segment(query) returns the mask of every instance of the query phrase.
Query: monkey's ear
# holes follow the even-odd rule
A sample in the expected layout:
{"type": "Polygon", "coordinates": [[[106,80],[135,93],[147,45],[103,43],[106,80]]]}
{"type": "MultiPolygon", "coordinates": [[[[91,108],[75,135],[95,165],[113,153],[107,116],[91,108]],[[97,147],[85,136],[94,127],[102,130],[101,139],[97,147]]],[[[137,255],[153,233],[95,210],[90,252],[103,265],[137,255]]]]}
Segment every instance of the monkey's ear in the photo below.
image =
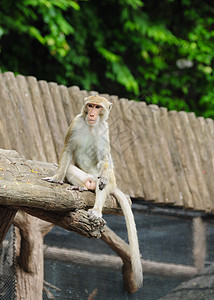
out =
{"type": "Polygon", "coordinates": [[[109,111],[111,111],[113,104],[114,103],[109,102],[109,111]]]}

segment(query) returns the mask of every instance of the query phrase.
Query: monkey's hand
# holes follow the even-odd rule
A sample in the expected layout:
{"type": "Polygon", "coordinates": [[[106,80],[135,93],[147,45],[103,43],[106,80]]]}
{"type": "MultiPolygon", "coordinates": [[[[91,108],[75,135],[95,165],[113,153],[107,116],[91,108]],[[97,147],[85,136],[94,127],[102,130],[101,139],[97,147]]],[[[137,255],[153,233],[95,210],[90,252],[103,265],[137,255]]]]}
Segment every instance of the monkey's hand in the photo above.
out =
{"type": "Polygon", "coordinates": [[[108,183],[108,179],[106,177],[100,176],[98,178],[98,185],[100,190],[103,190],[106,186],[108,183]]]}
{"type": "Polygon", "coordinates": [[[60,180],[54,176],[50,177],[46,177],[41,179],[43,180],[54,183],[63,184],[63,180],[60,180]]]}

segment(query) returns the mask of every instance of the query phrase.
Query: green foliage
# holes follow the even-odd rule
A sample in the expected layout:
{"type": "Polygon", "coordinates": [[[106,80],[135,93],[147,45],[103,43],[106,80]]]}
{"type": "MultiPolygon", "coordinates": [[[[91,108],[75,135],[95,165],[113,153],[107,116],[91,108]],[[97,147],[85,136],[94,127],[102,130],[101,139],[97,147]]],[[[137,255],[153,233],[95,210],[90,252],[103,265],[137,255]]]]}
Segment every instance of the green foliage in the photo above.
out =
{"type": "Polygon", "coordinates": [[[153,103],[173,109],[179,110],[194,111],[199,115],[214,117],[214,75],[213,71],[214,51],[214,8],[210,1],[168,0],[161,1],[137,0],[82,1],[68,0],[2,0],[0,15],[0,53],[1,57],[0,66],[2,72],[8,70],[18,73],[36,76],[40,79],[52,80],[67,85],[78,85],[82,88],[89,90],[94,89],[99,91],[153,103]]]}

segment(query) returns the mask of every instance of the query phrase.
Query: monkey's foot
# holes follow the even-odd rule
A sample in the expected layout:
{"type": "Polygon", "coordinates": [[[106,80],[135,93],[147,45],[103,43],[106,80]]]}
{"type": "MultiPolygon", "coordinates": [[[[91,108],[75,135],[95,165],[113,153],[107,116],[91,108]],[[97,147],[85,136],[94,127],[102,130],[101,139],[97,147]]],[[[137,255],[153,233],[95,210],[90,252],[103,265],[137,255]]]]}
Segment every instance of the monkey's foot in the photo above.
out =
{"type": "Polygon", "coordinates": [[[64,184],[63,183],[63,181],[55,179],[53,178],[55,177],[46,177],[41,179],[52,183],[64,184]]]}
{"type": "Polygon", "coordinates": [[[80,191],[81,192],[89,190],[88,189],[84,187],[76,186],[69,186],[71,187],[67,187],[66,190],[73,190],[80,191]]]}
{"type": "Polygon", "coordinates": [[[95,209],[90,209],[89,208],[88,213],[89,220],[98,224],[101,226],[105,225],[106,223],[104,219],[102,218],[102,214],[99,210],[95,209]]]}
{"type": "Polygon", "coordinates": [[[88,212],[88,216],[90,221],[94,223],[98,226],[103,226],[107,223],[106,222],[102,217],[102,214],[98,211],[95,209],[89,209],[88,212]]]}

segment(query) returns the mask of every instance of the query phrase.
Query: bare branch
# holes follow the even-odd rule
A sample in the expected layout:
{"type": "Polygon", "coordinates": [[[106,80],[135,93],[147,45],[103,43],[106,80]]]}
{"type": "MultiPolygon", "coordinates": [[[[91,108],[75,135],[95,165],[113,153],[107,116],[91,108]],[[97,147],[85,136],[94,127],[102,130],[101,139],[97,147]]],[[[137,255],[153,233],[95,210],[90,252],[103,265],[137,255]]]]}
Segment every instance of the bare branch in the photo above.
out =
{"type": "MultiPolygon", "coordinates": [[[[37,208],[50,211],[74,211],[78,209],[87,209],[93,206],[95,198],[95,194],[89,191],[83,192],[67,190],[70,185],[66,184],[61,185],[45,182],[42,178],[53,174],[56,170],[56,165],[45,163],[26,160],[19,157],[17,153],[13,151],[0,150],[0,205],[11,206],[15,206],[22,210],[23,206],[28,207],[37,208]]],[[[105,204],[103,212],[106,213],[121,213],[121,210],[115,198],[113,197],[109,197],[105,204]]]]}

